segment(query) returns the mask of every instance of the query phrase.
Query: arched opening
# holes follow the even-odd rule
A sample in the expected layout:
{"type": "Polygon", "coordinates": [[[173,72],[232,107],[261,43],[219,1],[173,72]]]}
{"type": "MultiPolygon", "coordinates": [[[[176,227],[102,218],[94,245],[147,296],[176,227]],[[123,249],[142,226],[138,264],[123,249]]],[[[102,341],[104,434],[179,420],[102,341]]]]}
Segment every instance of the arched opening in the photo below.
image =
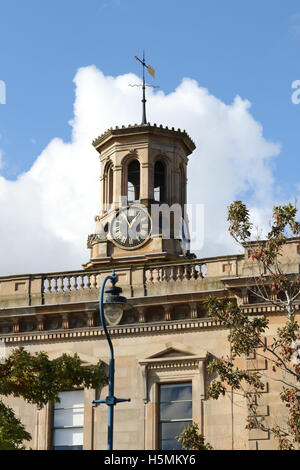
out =
{"type": "Polygon", "coordinates": [[[107,202],[110,206],[113,202],[113,168],[111,164],[108,169],[107,177],[108,187],[107,198],[107,202]]]}
{"type": "Polygon", "coordinates": [[[183,207],[186,202],[186,182],[184,169],[182,165],[181,164],[179,169],[180,175],[180,189],[179,187],[180,195],[180,203],[182,206],[183,207]]]}
{"type": "Polygon", "coordinates": [[[140,164],[138,160],[133,160],[128,166],[128,202],[132,202],[137,201],[140,199],[140,164]]]}
{"type": "Polygon", "coordinates": [[[158,161],[155,163],[154,170],[154,200],[158,202],[164,202],[166,198],[166,194],[165,173],[165,166],[162,161],[158,161]]]}

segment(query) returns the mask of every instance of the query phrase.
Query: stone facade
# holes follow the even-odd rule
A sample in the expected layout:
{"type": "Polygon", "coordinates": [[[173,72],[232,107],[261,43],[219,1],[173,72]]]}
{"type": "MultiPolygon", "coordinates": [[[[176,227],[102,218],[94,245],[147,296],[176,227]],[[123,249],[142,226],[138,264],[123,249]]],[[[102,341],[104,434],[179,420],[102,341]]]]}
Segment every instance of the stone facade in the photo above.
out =
{"type": "MultiPolygon", "coordinates": [[[[98,300],[100,287],[104,277],[114,269],[119,279],[118,283],[130,304],[130,308],[125,311],[118,325],[109,327],[115,351],[115,393],[117,397],[131,398],[131,402],[118,404],[115,410],[115,433],[114,444],[116,449],[159,449],[159,384],[192,383],[192,416],[209,442],[217,449],[271,449],[277,446],[267,433],[256,430],[245,430],[246,402],[229,394],[220,400],[207,400],[206,387],[211,379],[206,372],[206,364],[210,358],[224,355],[229,352],[228,333],[219,323],[208,319],[203,302],[211,295],[236,301],[248,315],[267,315],[270,321],[270,339],[284,319],[282,311],[273,305],[259,302],[251,297],[247,288],[253,281],[254,272],[247,248],[243,254],[200,259],[184,255],[175,239],[163,241],[158,234],[139,249],[128,251],[117,247],[109,238],[99,240],[96,232],[89,237],[90,259],[79,271],[21,275],[0,277],[0,339],[5,342],[8,352],[14,347],[23,346],[30,352],[46,351],[52,359],[64,353],[77,353],[84,364],[95,364],[100,359],[108,366],[109,350],[100,322],[98,300]]],[[[181,168],[185,176],[188,155],[195,147],[185,132],[166,129],[155,126],[133,126],[125,129],[110,130],[93,143],[100,153],[102,165],[101,176],[102,206],[96,220],[109,219],[119,206],[118,196],[126,194],[126,166],[133,157],[141,160],[141,182],[140,197],[148,208],[153,198],[153,180],[154,162],[160,154],[167,163],[167,202],[185,204],[186,190],[178,184],[181,168]],[[106,172],[108,163],[113,173],[111,177],[106,172]],[[109,181],[113,181],[113,188],[109,188],[109,181]],[[112,203],[104,210],[106,202],[112,203]]],[[[52,445],[53,408],[51,403],[42,409],[26,404],[22,399],[7,399],[33,437],[27,446],[36,449],[50,449],[52,445]]],[[[105,405],[93,406],[92,399],[106,397],[107,390],[105,386],[101,391],[84,390],[84,449],[106,449],[107,409],[105,405]]],[[[269,365],[266,361],[254,356],[243,360],[245,368],[266,371],[266,390],[260,408],[261,416],[280,416],[284,413],[279,402],[276,382],[268,380],[269,365]]],[[[299,272],[300,258],[297,239],[293,239],[286,245],[283,259],[286,272],[299,272]]]]}

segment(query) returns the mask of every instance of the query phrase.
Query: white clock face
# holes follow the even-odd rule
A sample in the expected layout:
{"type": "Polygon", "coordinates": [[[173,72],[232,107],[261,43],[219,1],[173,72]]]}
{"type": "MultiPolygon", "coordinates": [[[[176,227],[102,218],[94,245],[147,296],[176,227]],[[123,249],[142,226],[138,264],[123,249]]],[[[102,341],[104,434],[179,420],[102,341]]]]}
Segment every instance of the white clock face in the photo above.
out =
{"type": "Polygon", "coordinates": [[[140,247],[149,239],[151,232],[151,220],[150,216],[145,208],[137,205],[132,205],[127,207],[120,209],[112,221],[110,230],[112,239],[116,245],[126,249],[135,249],[140,247]]]}

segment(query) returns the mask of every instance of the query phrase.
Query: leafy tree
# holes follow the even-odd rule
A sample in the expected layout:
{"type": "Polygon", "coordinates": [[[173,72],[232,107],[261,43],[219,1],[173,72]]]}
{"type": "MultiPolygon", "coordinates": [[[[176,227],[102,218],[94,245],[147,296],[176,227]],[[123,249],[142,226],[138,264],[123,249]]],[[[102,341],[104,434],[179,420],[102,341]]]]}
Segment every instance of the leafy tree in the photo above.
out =
{"type": "Polygon", "coordinates": [[[15,416],[14,412],[11,408],[7,406],[0,400],[0,450],[19,450],[24,449],[23,441],[28,441],[31,439],[31,435],[25,430],[25,428],[19,419],[15,416]]]}
{"type": "Polygon", "coordinates": [[[183,450],[213,450],[212,446],[208,443],[205,443],[205,439],[199,431],[199,427],[196,423],[192,423],[185,428],[183,430],[176,438],[178,442],[180,442],[183,450]]]}
{"type": "MultiPolygon", "coordinates": [[[[43,352],[31,354],[23,348],[18,348],[7,358],[0,365],[0,396],[7,396],[22,397],[29,403],[35,404],[41,407],[49,401],[55,402],[59,402],[59,392],[65,390],[73,390],[81,386],[88,388],[97,388],[108,381],[101,364],[86,367],[82,365],[79,357],[76,353],[73,357],[65,354],[58,358],[53,360],[49,359],[47,354],[43,352]]],[[[13,411],[0,400],[0,450],[17,449],[24,449],[23,441],[29,441],[31,437],[13,411]]]]}
{"type": "Polygon", "coordinates": [[[300,224],[296,220],[297,208],[292,204],[274,207],[272,224],[265,240],[251,240],[253,228],[247,207],[240,201],[236,201],[228,207],[229,231],[236,241],[248,250],[253,269],[248,290],[261,301],[275,304],[286,316],[286,320],[275,336],[266,338],[269,328],[269,320],[264,316],[254,317],[245,315],[241,307],[232,302],[223,302],[211,297],[207,303],[209,313],[212,318],[220,321],[229,330],[230,356],[212,360],[208,367],[209,373],[217,373],[217,378],[212,381],[208,389],[208,396],[216,399],[230,390],[243,395],[247,400],[249,412],[246,427],[250,429],[255,428],[270,432],[278,441],[280,449],[294,449],[300,447],[300,328],[296,318],[295,302],[300,296],[300,279],[298,273],[288,273],[284,262],[283,251],[287,244],[289,238],[298,236],[300,232],[300,224]],[[278,417],[261,418],[258,412],[259,401],[265,388],[263,371],[250,371],[239,367],[239,359],[251,356],[251,354],[267,359],[269,366],[268,378],[281,382],[282,386],[279,397],[286,408],[286,421],[276,422],[278,417]]]}

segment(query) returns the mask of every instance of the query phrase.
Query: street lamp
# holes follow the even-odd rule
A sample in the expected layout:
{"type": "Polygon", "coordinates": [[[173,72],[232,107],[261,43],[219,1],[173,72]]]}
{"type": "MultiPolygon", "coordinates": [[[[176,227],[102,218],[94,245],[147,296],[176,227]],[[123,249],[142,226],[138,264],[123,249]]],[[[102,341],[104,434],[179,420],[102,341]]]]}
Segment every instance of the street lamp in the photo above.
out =
{"type": "Polygon", "coordinates": [[[99,303],[100,317],[104,332],[108,341],[110,350],[109,373],[109,394],[105,400],[93,400],[93,404],[105,403],[108,407],[108,431],[107,450],[113,450],[113,432],[114,406],[118,403],[128,401],[129,403],[130,399],[122,399],[114,397],[114,376],[115,372],[114,363],[114,350],[106,324],[106,319],[110,325],[117,324],[122,316],[124,309],[128,308],[127,299],[119,295],[122,291],[122,288],[116,286],[118,279],[114,271],[112,271],[112,274],[105,277],[102,283],[100,292],[99,303]],[[106,283],[109,279],[111,282],[111,286],[104,291],[106,283]],[[109,295],[104,299],[104,292],[109,295]]]}

